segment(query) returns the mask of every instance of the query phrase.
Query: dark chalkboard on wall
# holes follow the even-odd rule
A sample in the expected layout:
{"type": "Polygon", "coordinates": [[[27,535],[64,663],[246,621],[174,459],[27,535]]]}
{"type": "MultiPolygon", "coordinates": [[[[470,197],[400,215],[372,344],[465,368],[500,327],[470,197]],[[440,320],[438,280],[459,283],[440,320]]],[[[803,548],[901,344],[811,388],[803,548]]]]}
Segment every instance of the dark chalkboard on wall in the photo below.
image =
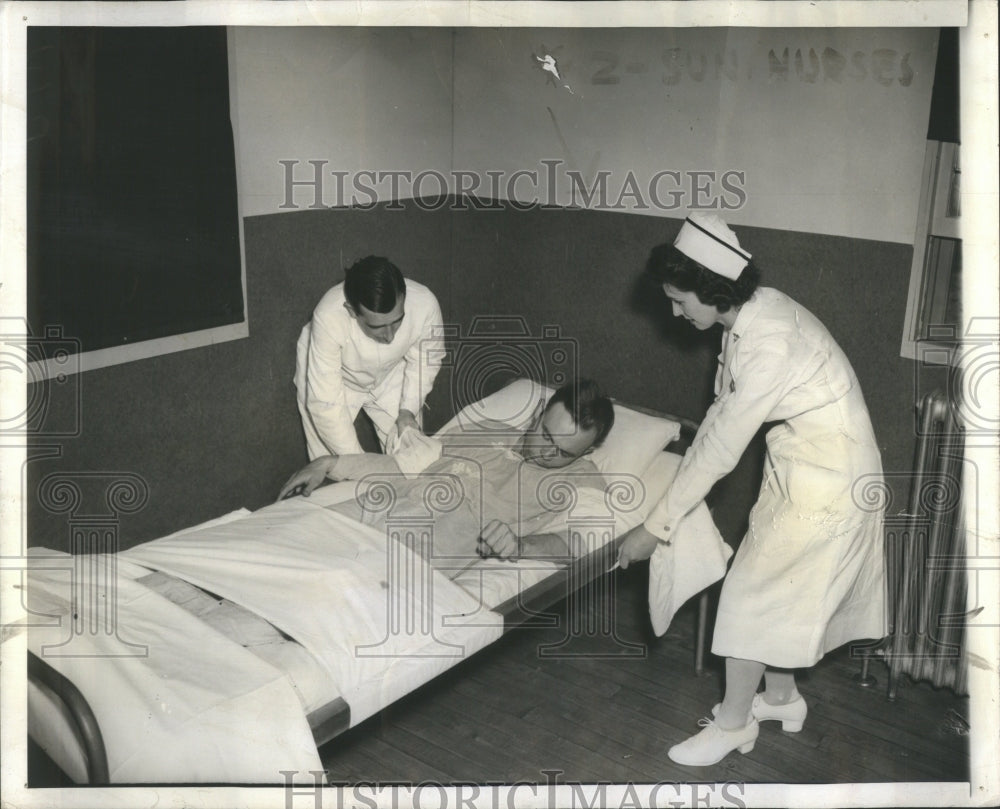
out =
{"type": "Polygon", "coordinates": [[[85,352],[243,322],[244,316],[233,137],[230,117],[226,30],[220,27],[154,28],[33,27],[28,30],[27,262],[28,324],[36,335],[56,327],[85,352]]]}

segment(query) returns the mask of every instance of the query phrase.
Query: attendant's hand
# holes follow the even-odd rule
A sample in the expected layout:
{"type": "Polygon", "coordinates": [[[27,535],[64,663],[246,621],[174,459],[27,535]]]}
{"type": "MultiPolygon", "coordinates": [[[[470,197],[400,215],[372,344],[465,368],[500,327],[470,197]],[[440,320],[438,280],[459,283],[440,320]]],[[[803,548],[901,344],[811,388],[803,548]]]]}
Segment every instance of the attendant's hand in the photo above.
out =
{"type": "Polygon", "coordinates": [[[644,525],[640,524],[627,533],[619,549],[618,561],[622,569],[627,569],[630,563],[647,559],[651,556],[660,541],[658,537],[647,530],[644,525]]]}
{"type": "Polygon", "coordinates": [[[415,416],[411,411],[405,410],[400,410],[396,421],[397,435],[401,437],[406,429],[410,427],[414,428],[419,432],[420,428],[415,416]]]}
{"type": "Polygon", "coordinates": [[[326,455],[318,458],[291,476],[281,490],[279,496],[279,500],[300,494],[307,497],[328,477],[333,477],[333,469],[337,459],[336,455],[326,455]]]}
{"type": "Polygon", "coordinates": [[[517,559],[520,554],[520,543],[518,538],[507,524],[497,520],[491,520],[484,528],[477,542],[477,553],[483,557],[496,556],[502,559],[517,559]]]}

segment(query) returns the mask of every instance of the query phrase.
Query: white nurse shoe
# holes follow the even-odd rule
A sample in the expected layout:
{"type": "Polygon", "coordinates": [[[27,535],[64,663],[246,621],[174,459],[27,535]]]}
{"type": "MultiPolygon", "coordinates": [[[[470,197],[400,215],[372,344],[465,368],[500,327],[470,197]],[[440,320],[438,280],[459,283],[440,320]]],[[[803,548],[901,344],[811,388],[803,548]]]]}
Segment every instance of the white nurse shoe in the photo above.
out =
{"type": "MultiPolygon", "coordinates": [[[[759,721],[780,720],[782,724],[782,730],[788,732],[797,732],[801,731],[808,712],[807,704],[801,694],[797,694],[796,698],[789,703],[778,705],[773,705],[766,702],[762,693],[757,693],[753,699],[751,709],[751,716],[759,721]]],[[[712,708],[712,715],[717,716],[722,704],[718,703],[712,708]]]]}
{"type": "Polygon", "coordinates": [[[668,757],[675,763],[692,766],[707,766],[719,762],[730,752],[735,749],[744,754],[752,751],[759,733],[759,723],[751,717],[744,727],[731,730],[723,730],[712,720],[704,718],[698,721],[703,730],[685,741],[671,747],[668,751],[668,757]]]}
{"type": "Polygon", "coordinates": [[[764,700],[763,693],[759,693],[754,696],[751,710],[752,714],[758,721],[775,720],[780,720],[782,724],[782,730],[789,732],[797,732],[801,731],[808,711],[806,702],[800,693],[790,703],[779,705],[771,705],[764,700]]]}

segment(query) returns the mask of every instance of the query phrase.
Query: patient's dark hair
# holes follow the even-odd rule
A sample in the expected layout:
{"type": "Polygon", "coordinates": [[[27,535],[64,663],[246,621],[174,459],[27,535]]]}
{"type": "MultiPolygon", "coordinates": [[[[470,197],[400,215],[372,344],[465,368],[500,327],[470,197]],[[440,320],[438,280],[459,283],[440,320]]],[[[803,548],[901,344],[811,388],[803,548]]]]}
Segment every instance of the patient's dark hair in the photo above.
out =
{"type": "Polygon", "coordinates": [[[576,425],[583,430],[596,429],[596,436],[593,447],[600,446],[609,433],[614,423],[614,411],[611,399],[603,395],[596,382],[585,378],[561,386],[551,396],[546,406],[546,411],[555,403],[561,403],[573,417],[576,425]]]}
{"type": "Polygon", "coordinates": [[[372,312],[382,314],[390,312],[394,309],[399,299],[405,297],[406,291],[405,281],[399,269],[385,257],[369,256],[358,261],[345,271],[344,291],[347,302],[357,312],[360,305],[372,312]]]}
{"type": "Polygon", "coordinates": [[[671,244],[663,244],[653,247],[645,269],[661,284],[668,284],[683,292],[694,292],[701,303],[715,307],[719,313],[728,312],[732,307],[741,305],[750,299],[760,282],[760,270],[750,261],[735,281],[724,277],[710,270],[687,256],[671,244]]]}

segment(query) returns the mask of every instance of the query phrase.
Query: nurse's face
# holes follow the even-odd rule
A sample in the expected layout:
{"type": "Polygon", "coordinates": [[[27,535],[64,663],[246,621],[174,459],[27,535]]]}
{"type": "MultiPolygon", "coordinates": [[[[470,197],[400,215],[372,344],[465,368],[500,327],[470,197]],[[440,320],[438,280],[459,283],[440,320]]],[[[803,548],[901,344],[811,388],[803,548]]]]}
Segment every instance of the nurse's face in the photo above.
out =
{"type": "Polygon", "coordinates": [[[715,306],[702,303],[694,292],[682,291],[669,284],[663,284],[663,290],[671,303],[673,315],[683,317],[699,330],[705,330],[720,321],[720,314],[715,306]]]}
{"type": "Polygon", "coordinates": [[[357,322],[363,333],[374,341],[383,344],[391,344],[401,324],[405,314],[404,306],[406,298],[400,297],[396,305],[390,312],[384,313],[373,312],[360,304],[357,310],[345,304],[348,310],[357,322]]]}

